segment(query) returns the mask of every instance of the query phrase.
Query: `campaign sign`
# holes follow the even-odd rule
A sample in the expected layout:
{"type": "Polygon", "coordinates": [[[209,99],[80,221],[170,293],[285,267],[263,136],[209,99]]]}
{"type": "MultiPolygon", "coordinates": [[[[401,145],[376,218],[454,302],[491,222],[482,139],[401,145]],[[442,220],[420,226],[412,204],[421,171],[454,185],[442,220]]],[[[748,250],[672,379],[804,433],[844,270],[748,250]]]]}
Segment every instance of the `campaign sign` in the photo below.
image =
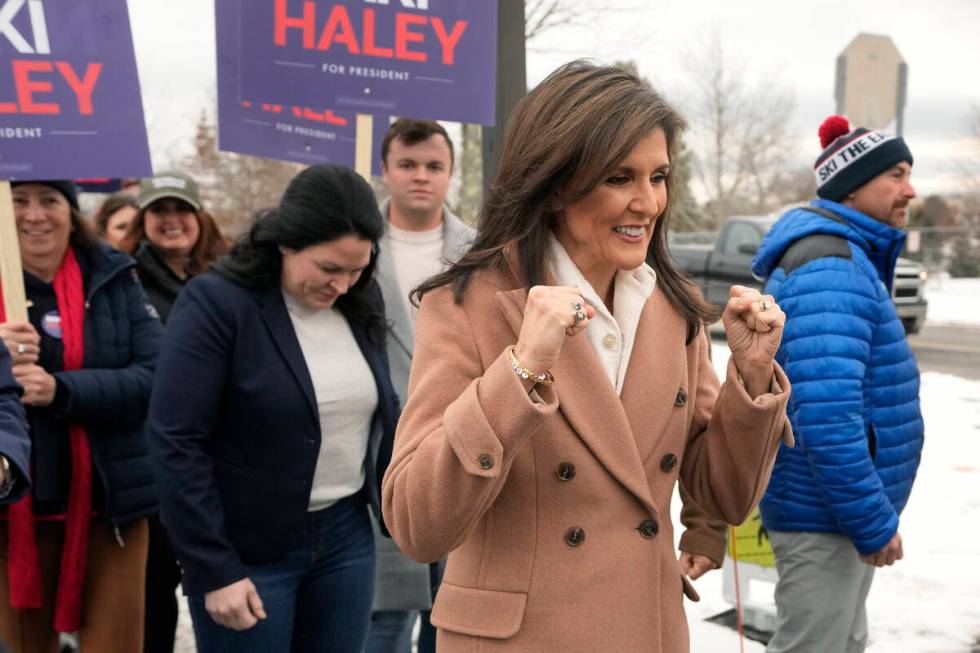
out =
{"type": "Polygon", "coordinates": [[[242,100],[271,100],[303,106],[326,106],[354,112],[488,124],[493,124],[495,113],[497,0],[239,0],[241,11],[242,100]]]}
{"type": "Polygon", "coordinates": [[[0,179],[20,180],[89,177],[137,177],[152,174],[126,0],[87,0],[80,2],[44,0],[0,0],[0,179]]]}
{"type": "Polygon", "coordinates": [[[110,178],[86,178],[84,179],[75,179],[75,183],[78,188],[84,192],[99,193],[113,193],[122,190],[123,186],[123,180],[118,178],[114,179],[110,178]]]}
{"type": "MultiPolygon", "coordinates": [[[[240,0],[216,0],[216,25],[219,147],[223,150],[307,164],[329,163],[353,168],[355,163],[356,113],[240,100],[240,75],[240,0]]],[[[373,140],[372,173],[380,175],[380,145],[389,124],[388,117],[376,116],[374,120],[373,140]]]]}

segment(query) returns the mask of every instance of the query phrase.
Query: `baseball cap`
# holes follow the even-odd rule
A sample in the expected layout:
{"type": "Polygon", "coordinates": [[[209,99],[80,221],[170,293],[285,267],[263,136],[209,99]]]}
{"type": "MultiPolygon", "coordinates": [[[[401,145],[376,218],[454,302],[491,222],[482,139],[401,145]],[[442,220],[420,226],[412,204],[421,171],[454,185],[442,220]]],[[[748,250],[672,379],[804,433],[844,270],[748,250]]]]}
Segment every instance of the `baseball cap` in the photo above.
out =
{"type": "Polygon", "coordinates": [[[200,200],[198,184],[190,177],[182,173],[169,171],[158,174],[141,180],[138,201],[139,209],[144,209],[157,200],[165,198],[176,198],[187,202],[196,210],[200,210],[202,206],[200,200]]]}

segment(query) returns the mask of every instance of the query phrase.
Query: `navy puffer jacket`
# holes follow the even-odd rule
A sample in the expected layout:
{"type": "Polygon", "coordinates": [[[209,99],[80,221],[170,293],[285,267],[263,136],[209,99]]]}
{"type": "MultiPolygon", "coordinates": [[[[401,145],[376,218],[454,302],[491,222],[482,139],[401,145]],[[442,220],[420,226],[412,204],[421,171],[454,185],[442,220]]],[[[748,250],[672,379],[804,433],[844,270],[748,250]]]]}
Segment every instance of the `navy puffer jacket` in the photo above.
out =
{"type": "Polygon", "coordinates": [[[787,410],[797,439],[796,449],[780,446],[771,480],[760,507],[765,527],[785,531],[837,532],[847,535],[861,554],[871,554],[886,545],[898,529],[899,516],[909,497],[923,446],[923,424],[919,403],[919,370],[890,296],[895,264],[906,234],[846,206],[826,200],[815,200],[810,206],[832,214],[828,217],[800,208],[787,212],[767,234],[753,263],[753,273],[768,280],[764,290],[774,296],[788,317],[777,359],[794,386],[787,410]]]}
{"type": "Polygon", "coordinates": [[[85,286],[86,308],[84,327],[84,360],[82,369],[57,372],[55,376],[68,392],[63,414],[67,421],[85,426],[88,434],[94,473],[98,474],[104,488],[106,515],[111,525],[118,526],[155,512],[158,504],[145,440],[144,427],[152,381],[162,333],[161,324],[137,278],[134,259],[103,245],[90,249],[76,248],[85,286]]]}

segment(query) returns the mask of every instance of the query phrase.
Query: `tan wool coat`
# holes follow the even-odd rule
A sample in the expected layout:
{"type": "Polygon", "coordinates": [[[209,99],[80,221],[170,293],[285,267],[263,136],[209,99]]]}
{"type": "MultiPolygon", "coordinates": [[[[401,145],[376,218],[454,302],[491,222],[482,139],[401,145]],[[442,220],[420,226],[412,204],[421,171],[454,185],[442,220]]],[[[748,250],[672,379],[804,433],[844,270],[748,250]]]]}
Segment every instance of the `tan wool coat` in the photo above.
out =
{"type": "Polygon", "coordinates": [[[729,523],[741,523],[764,492],[780,437],[792,438],[785,412],[790,384],[778,366],[775,379],[780,392],[749,399],[731,363],[726,383],[721,386],[707,356],[708,339],[698,336],[685,346],[686,323],[658,288],[644,305],[621,396],[617,396],[585,336],[567,338],[554,370],[555,384],[528,391],[511,367],[509,355],[520,331],[527,294],[513,273],[500,271],[475,274],[460,306],[453,302],[451,288],[442,287],[425,295],[417,325],[416,349],[406,406],[398,427],[393,458],[383,483],[383,515],[395,541],[406,554],[420,561],[435,561],[448,554],[447,569],[432,612],[440,653],[542,652],[683,653],[690,649],[682,596],[697,597],[677,566],[669,503],[678,478],[704,511],[729,523]]]}

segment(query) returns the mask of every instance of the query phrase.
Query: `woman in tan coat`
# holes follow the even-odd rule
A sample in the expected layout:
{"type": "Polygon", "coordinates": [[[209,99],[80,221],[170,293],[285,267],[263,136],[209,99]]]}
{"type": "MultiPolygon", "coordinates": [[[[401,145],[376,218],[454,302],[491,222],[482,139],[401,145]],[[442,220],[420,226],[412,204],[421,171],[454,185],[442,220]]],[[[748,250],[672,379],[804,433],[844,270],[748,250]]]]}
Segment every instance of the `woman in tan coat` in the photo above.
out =
{"type": "Polygon", "coordinates": [[[424,284],[408,400],[398,428],[393,459],[382,485],[385,521],[400,548],[423,563],[448,555],[447,570],[432,613],[440,653],[518,651],[684,652],[690,647],[681,595],[697,598],[675,560],[669,502],[677,479],[708,514],[730,523],[741,523],[763,493],[780,436],[791,438],[784,412],[790,384],[773,360],[785,317],[772,298],[735,286],[723,316],[732,353],[726,382],[721,386],[710,364],[702,324],[715,316],[696,290],[672,265],[666,247],[671,154],[684,120],[646,85],[622,70],[576,62],[560,68],[522,100],[509,123],[499,167],[481,215],[479,234],[470,252],[451,269],[424,284]]]}

